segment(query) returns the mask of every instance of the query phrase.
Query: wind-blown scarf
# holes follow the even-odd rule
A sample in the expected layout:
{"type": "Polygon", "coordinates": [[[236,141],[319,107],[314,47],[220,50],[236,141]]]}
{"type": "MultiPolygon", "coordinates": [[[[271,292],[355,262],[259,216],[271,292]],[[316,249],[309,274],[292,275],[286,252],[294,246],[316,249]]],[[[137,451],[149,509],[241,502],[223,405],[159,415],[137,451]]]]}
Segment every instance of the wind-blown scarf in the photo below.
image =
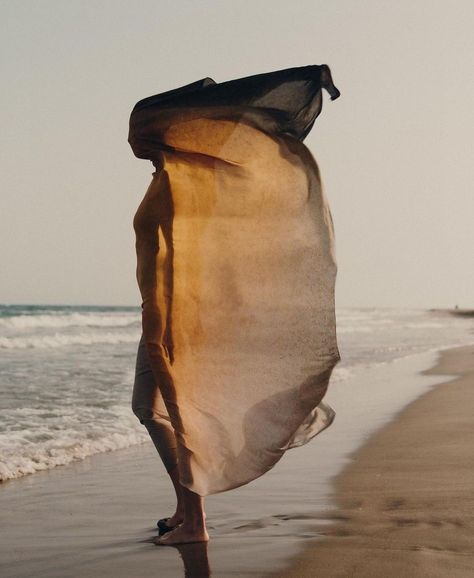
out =
{"type": "Polygon", "coordinates": [[[217,83],[208,78],[142,100],[134,106],[130,121],[129,142],[136,157],[152,160],[157,170],[134,219],[137,242],[137,277],[143,301],[143,331],[150,362],[168,411],[160,417],[174,428],[178,445],[180,483],[203,496],[244,485],[273,467],[287,449],[306,443],[331,424],[335,413],[323,400],[333,368],[339,359],[335,328],[334,289],[336,273],[332,221],[315,160],[303,142],[322,108],[322,87],[335,99],[339,96],[327,66],[308,65],[217,83]]]}

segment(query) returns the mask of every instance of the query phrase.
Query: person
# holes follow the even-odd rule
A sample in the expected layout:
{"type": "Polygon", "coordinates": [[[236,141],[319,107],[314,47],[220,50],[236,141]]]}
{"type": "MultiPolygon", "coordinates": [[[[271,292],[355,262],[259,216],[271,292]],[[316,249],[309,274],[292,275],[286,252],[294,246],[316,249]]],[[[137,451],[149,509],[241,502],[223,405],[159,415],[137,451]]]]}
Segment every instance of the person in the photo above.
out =
{"type": "Polygon", "coordinates": [[[208,541],[203,497],[247,484],[273,467],[287,450],[304,444],[332,424],[335,413],[323,400],[333,368],[339,359],[335,329],[334,290],[336,271],[332,219],[322,187],[317,163],[303,143],[321,110],[323,87],[334,100],[340,96],[327,65],[308,65],[217,83],[209,77],[142,100],[135,105],[130,118],[129,142],[136,157],[151,160],[155,168],[151,183],[132,221],[136,235],[137,279],[142,299],[142,335],[138,348],[131,409],[148,431],[173,484],[178,499],[175,513],[158,521],[157,546],[208,541]]]}

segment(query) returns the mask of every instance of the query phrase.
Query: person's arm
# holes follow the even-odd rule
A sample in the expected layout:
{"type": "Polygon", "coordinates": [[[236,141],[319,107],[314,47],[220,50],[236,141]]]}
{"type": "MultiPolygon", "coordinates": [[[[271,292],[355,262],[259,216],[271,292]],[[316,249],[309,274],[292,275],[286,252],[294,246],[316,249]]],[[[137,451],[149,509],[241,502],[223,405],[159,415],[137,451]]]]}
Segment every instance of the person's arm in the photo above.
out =
{"type": "Polygon", "coordinates": [[[219,83],[215,83],[212,79],[207,78],[174,90],[165,92],[140,102],[148,102],[149,106],[155,104],[163,108],[210,106],[253,106],[291,111],[296,111],[316,92],[322,88],[327,89],[333,100],[339,96],[339,92],[333,84],[329,67],[325,65],[308,65],[248,76],[219,83]]]}
{"type": "Polygon", "coordinates": [[[137,102],[133,109],[132,113],[147,107],[159,105],[160,107],[175,102],[178,97],[189,93],[198,91],[210,85],[216,84],[212,78],[207,77],[177,88],[148,97],[137,102]]]}
{"type": "Polygon", "coordinates": [[[129,142],[138,158],[152,158],[157,150],[163,150],[167,145],[165,134],[169,127],[190,118],[212,118],[231,119],[236,122],[244,121],[269,134],[286,134],[302,141],[310,131],[322,108],[322,87],[329,92],[333,100],[339,96],[339,92],[333,83],[328,65],[308,65],[259,74],[219,83],[207,78],[174,90],[159,94],[139,102],[132,112],[130,123],[129,142]]]}

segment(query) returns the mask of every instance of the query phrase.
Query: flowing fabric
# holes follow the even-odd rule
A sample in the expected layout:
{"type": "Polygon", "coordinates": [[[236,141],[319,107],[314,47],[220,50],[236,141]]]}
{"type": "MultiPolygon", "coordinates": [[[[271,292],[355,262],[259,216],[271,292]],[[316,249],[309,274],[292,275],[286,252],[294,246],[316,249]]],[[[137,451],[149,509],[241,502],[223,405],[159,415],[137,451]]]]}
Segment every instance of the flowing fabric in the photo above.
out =
{"type": "Polygon", "coordinates": [[[323,400],[332,370],[339,359],[335,327],[334,292],[336,269],[331,215],[321,185],[317,164],[303,141],[321,110],[323,87],[335,98],[339,97],[327,66],[307,65],[219,83],[208,78],[139,101],[131,113],[129,142],[136,157],[152,160],[157,170],[134,219],[137,255],[137,278],[142,298],[143,337],[154,375],[165,403],[159,418],[174,430],[177,442],[179,475],[182,485],[203,496],[242,486],[272,468],[287,450],[306,443],[331,424],[335,413],[323,400]]]}

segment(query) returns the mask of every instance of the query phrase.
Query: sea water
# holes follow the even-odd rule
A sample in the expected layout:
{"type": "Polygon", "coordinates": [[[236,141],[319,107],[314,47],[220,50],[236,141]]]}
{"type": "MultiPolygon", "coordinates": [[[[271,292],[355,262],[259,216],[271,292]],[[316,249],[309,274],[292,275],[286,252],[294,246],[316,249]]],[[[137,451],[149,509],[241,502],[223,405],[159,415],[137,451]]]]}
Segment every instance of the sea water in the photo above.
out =
{"type": "MultiPolygon", "coordinates": [[[[150,441],[148,434],[130,409],[136,351],[141,332],[140,307],[0,305],[0,481],[16,478],[84,458],[97,453],[110,451],[150,441]]],[[[337,311],[338,341],[342,359],[334,371],[332,382],[340,382],[365,368],[391,363],[398,359],[427,351],[474,342],[474,319],[453,316],[447,312],[409,309],[344,308],[337,311]]]]}

